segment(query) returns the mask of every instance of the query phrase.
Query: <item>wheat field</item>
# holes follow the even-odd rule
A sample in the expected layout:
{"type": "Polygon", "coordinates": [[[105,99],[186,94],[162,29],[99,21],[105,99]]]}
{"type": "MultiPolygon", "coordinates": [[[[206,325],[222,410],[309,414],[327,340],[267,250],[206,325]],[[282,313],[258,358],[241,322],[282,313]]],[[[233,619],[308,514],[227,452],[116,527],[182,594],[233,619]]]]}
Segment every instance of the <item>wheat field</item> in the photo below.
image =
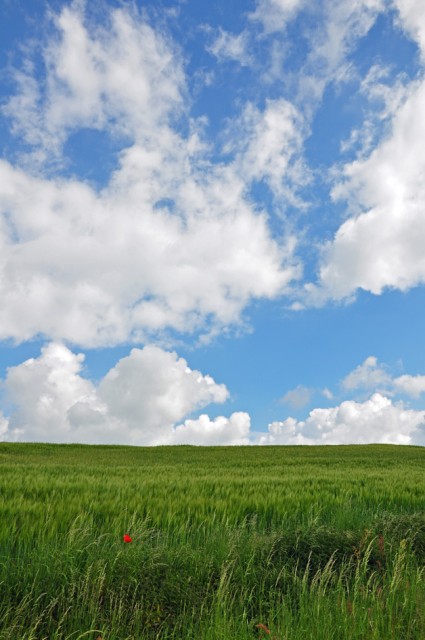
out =
{"type": "Polygon", "coordinates": [[[386,445],[330,447],[167,447],[149,448],[100,446],[0,443],[0,640],[93,640],[190,639],[361,640],[423,640],[425,636],[425,448],[386,445]]]}

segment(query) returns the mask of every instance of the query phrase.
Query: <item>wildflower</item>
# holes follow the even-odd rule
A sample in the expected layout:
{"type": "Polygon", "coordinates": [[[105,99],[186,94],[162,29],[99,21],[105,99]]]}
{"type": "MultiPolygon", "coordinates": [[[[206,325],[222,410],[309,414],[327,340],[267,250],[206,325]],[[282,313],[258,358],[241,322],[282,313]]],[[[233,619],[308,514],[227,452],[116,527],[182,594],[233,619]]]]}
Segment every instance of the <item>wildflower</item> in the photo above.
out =
{"type": "Polygon", "coordinates": [[[132,542],[132,538],[127,534],[124,534],[123,539],[125,543],[130,543],[132,542]]]}

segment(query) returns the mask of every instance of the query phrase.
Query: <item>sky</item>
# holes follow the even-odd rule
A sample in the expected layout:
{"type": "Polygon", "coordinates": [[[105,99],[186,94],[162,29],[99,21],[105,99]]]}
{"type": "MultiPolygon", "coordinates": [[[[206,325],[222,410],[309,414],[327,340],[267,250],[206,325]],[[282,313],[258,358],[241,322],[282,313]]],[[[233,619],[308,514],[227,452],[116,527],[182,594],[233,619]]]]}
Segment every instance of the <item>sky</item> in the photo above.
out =
{"type": "Polygon", "coordinates": [[[385,443],[425,445],[425,3],[419,0],[107,0],[0,0],[0,441],[149,445],[293,445],[385,443]]]}

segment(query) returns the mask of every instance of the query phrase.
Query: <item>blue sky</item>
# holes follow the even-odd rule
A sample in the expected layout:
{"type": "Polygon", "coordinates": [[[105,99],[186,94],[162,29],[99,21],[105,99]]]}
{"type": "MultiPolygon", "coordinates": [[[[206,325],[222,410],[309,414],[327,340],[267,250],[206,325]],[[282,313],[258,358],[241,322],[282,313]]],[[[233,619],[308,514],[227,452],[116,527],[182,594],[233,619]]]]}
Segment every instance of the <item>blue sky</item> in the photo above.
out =
{"type": "Polygon", "coordinates": [[[0,440],[135,444],[288,444],[387,443],[425,445],[425,351],[423,332],[425,265],[425,120],[425,5],[407,0],[269,0],[201,2],[197,0],[112,2],[3,0],[0,23],[0,294],[0,440]]]}

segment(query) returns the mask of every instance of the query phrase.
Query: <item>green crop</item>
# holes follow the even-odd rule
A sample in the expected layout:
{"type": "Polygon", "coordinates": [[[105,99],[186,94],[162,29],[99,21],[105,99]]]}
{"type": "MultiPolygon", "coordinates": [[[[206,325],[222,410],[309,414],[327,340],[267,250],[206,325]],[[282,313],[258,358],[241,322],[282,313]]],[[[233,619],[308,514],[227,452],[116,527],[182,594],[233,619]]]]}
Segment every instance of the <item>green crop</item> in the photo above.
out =
{"type": "Polygon", "coordinates": [[[425,639],[425,449],[417,447],[373,446],[319,447],[129,447],[0,443],[0,640],[69,640],[73,639],[134,640],[160,638],[250,639],[266,637],[278,640],[364,639],[399,640],[425,639]],[[122,542],[125,532],[133,538],[130,544],[122,542]]]}

